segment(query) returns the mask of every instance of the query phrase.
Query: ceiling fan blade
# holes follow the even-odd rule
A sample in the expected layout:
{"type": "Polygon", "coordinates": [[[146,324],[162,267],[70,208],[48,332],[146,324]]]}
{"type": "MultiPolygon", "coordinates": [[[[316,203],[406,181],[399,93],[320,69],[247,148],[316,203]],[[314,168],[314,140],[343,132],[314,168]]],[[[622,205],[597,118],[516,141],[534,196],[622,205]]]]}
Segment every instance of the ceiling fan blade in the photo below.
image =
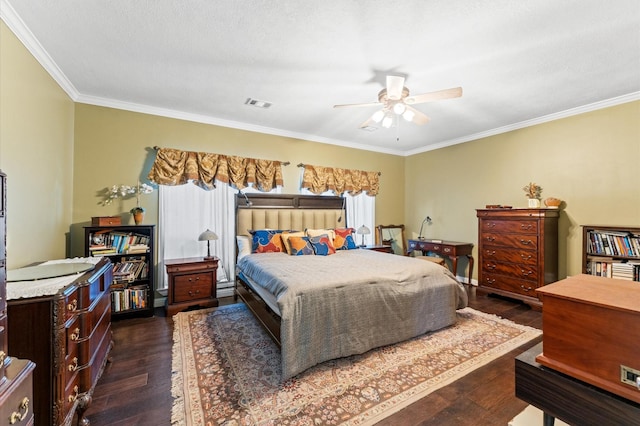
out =
{"type": "Polygon", "coordinates": [[[405,80],[404,77],[396,76],[386,76],[387,92],[387,98],[391,100],[397,100],[401,99],[405,80]]]}
{"type": "Polygon", "coordinates": [[[335,108],[352,107],[360,107],[379,106],[383,104],[379,102],[373,102],[372,103],[368,103],[348,104],[340,104],[332,106],[335,108]]]}
{"type": "Polygon", "coordinates": [[[457,87],[449,89],[431,92],[419,95],[405,97],[404,102],[407,104],[414,104],[434,101],[453,98],[462,97],[462,87],[457,87]]]}
{"type": "Polygon", "coordinates": [[[409,111],[413,112],[413,118],[412,116],[411,122],[418,125],[423,125],[430,121],[430,117],[418,110],[408,105],[407,104],[406,109],[409,111]]]}
{"type": "Polygon", "coordinates": [[[371,117],[359,125],[360,130],[361,129],[366,128],[375,124],[371,117]]]}

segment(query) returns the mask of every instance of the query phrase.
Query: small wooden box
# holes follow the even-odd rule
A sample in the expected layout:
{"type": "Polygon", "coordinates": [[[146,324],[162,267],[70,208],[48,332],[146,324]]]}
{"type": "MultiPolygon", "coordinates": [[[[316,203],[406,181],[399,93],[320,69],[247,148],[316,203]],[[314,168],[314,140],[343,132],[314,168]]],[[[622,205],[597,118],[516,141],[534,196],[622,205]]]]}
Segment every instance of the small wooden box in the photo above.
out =
{"type": "Polygon", "coordinates": [[[630,383],[628,373],[623,373],[622,366],[638,371],[640,370],[640,283],[631,281],[580,274],[537,289],[537,291],[543,302],[543,352],[535,359],[538,363],[640,404],[640,388],[630,383]]]}
{"type": "Polygon", "coordinates": [[[119,216],[107,216],[105,217],[92,217],[92,226],[117,226],[121,225],[121,217],[119,216]]]}

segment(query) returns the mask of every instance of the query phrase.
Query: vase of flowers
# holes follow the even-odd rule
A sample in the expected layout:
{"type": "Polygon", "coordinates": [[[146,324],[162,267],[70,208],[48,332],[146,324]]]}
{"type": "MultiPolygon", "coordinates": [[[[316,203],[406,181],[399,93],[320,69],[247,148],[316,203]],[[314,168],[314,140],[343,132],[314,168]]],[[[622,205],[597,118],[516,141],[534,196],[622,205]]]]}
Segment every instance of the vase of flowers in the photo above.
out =
{"type": "Polygon", "coordinates": [[[541,197],[542,187],[535,183],[531,182],[529,184],[524,186],[523,189],[528,200],[528,208],[539,208],[541,205],[540,199],[541,197]]]}
{"type": "Polygon", "coordinates": [[[141,183],[138,181],[136,186],[121,185],[114,185],[110,188],[106,188],[106,198],[103,202],[103,205],[107,205],[112,204],[115,199],[126,199],[136,197],[136,206],[129,211],[133,216],[135,224],[137,225],[141,224],[144,218],[145,209],[140,204],[140,194],[148,194],[153,192],[154,188],[146,183],[141,183]]]}

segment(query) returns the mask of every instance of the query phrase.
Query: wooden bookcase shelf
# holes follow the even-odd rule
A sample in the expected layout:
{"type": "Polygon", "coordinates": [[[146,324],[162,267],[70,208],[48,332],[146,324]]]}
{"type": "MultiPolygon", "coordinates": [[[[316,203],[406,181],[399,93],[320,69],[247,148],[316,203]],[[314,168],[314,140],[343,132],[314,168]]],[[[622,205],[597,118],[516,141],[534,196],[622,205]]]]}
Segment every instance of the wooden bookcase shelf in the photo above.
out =
{"type": "Polygon", "coordinates": [[[582,272],[588,274],[636,281],[640,281],[640,227],[584,225],[583,230],[582,263],[582,272]]]}
{"type": "Polygon", "coordinates": [[[140,316],[154,316],[155,270],[154,245],[155,225],[119,225],[117,226],[91,226],[85,227],[85,256],[108,256],[114,265],[113,281],[111,288],[112,319],[119,319],[140,316]]]}

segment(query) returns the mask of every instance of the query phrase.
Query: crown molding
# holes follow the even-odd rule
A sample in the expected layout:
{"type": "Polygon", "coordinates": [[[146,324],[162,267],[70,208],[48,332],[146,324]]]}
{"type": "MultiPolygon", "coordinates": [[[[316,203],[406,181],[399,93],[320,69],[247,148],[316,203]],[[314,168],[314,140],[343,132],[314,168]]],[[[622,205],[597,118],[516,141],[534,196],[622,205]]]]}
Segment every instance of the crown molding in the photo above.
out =
{"type": "Polygon", "coordinates": [[[640,92],[632,92],[632,93],[570,109],[552,114],[520,122],[459,138],[449,140],[434,144],[421,148],[404,152],[403,156],[409,156],[442,148],[463,143],[488,137],[552,121],[577,115],[622,104],[634,101],[640,100],[640,92]]]}
{"type": "Polygon", "coordinates": [[[9,3],[4,0],[0,0],[0,17],[22,43],[27,49],[74,102],[77,99],[79,94],[76,88],[61,70],[45,50],[34,35],[28,28],[9,3]]]}

